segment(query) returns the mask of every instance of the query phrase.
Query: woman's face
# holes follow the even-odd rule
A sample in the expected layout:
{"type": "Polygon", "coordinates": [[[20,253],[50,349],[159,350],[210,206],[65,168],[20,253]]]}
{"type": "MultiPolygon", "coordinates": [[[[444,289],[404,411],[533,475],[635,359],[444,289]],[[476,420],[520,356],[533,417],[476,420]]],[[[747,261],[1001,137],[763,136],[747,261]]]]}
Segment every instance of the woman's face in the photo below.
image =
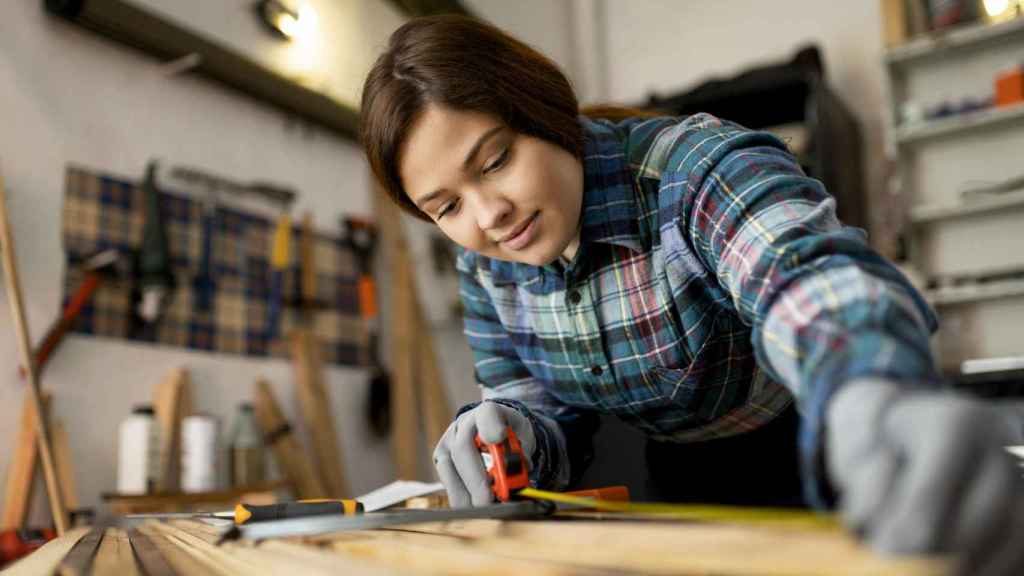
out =
{"type": "Polygon", "coordinates": [[[583,188],[582,164],[572,154],[549,142],[513,132],[496,117],[476,112],[458,111],[429,104],[414,124],[400,151],[399,172],[403,186],[412,201],[425,213],[431,217],[448,237],[467,249],[488,257],[540,266],[550,263],[562,255],[571,260],[579,246],[579,227],[583,188]]]}

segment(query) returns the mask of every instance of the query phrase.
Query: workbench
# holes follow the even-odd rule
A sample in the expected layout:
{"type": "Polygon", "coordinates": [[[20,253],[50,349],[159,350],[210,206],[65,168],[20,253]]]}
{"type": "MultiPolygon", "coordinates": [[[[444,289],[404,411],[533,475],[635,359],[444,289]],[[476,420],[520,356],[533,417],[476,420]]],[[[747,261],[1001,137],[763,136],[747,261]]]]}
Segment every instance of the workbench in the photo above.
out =
{"type": "Polygon", "coordinates": [[[190,575],[242,574],[249,576],[278,574],[415,575],[422,574],[489,575],[686,574],[751,575],[893,574],[906,575],[945,574],[947,566],[940,558],[884,558],[873,554],[840,529],[756,526],[722,523],[666,521],[633,516],[628,519],[600,513],[563,513],[541,520],[500,521],[488,520],[412,524],[394,528],[348,532],[256,542],[240,541],[215,545],[222,529],[196,520],[148,521],[129,528],[78,528],[53,541],[5,572],[5,576],[65,574],[128,575],[190,575]]]}

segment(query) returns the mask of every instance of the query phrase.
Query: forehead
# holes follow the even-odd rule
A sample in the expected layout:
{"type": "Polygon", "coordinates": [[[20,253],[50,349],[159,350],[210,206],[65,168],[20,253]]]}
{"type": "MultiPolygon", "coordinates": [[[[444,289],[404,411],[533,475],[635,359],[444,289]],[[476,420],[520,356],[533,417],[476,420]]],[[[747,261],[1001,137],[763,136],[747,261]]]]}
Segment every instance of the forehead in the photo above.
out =
{"type": "Polygon", "coordinates": [[[497,117],[479,112],[454,110],[430,104],[426,107],[413,124],[399,151],[399,174],[406,192],[413,200],[446,185],[451,179],[457,177],[467,154],[480,136],[502,123],[497,117]]]}

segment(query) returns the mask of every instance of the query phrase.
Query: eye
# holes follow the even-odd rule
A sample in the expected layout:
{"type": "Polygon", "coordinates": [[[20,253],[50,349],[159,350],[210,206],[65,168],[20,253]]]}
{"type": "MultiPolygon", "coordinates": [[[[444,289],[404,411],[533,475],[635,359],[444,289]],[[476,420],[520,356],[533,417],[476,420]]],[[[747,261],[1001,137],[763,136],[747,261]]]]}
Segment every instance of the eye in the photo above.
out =
{"type": "Polygon", "coordinates": [[[491,163],[483,169],[483,174],[488,174],[497,170],[501,168],[506,162],[508,158],[509,154],[509,147],[506,147],[498,157],[491,163]]]}
{"type": "Polygon", "coordinates": [[[445,215],[450,213],[457,208],[458,204],[458,199],[454,199],[447,203],[439,210],[437,218],[438,220],[442,219],[445,215]]]}

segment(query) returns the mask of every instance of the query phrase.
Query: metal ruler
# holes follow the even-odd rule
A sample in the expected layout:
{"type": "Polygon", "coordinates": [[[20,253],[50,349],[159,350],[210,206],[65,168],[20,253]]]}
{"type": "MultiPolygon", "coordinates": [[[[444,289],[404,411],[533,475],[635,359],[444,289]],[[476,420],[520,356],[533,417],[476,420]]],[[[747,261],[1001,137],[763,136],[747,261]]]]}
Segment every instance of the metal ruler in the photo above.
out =
{"type": "Polygon", "coordinates": [[[556,508],[554,503],[530,500],[504,503],[468,508],[369,513],[357,516],[328,516],[300,518],[240,525],[232,527],[221,536],[220,542],[239,539],[256,540],[294,536],[310,536],[333,532],[374,529],[406,524],[479,519],[513,519],[545,516],[551,514],[556,508]]]}

